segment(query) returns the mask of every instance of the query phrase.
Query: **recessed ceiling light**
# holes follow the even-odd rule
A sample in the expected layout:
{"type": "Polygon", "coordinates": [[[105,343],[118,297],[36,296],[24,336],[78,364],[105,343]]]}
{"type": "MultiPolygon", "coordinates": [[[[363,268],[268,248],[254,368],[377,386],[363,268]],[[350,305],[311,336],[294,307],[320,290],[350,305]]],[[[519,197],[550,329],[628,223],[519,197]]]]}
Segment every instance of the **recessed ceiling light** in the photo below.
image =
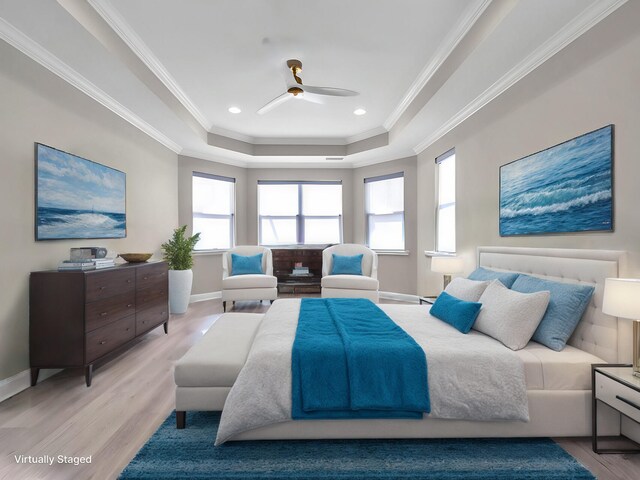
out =
{"type": "Polygon", "coordinates": [[[366,110],[362,108],[359,108],[353,111],[354,114],[360,116],[366,114],[366,110]]]}
{"type": "Polygon", "coordinates": [[[231,107],[229,107],[228,110],[231,113],[236,114],[241,113],[241,109],[237,107],[233,106],[231,107]]]}

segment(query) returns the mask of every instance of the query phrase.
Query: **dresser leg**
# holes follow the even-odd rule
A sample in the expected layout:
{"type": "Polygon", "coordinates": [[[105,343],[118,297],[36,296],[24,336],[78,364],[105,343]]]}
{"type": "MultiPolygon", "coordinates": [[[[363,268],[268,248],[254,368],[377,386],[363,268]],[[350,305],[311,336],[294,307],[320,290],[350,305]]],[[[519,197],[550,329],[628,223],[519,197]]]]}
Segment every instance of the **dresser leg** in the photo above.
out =
{"type": "Polygon", "coordinates": [[[87,387],[91,387],[93,368],[93,364],[88,364],[90,365],[85,366],[85,378],[87,387]]]}
{"type": "Polygon", "coordinates": [[[163,324],[164,329],[164,333],[167,334],[168,334],[168,321],[163,324]]]}
{"type": "Polygon", "coordinates": [[[176,428],[179,429],[184,429],[186,425],[186,411],[176,411],[176,428]]]}
{"type": "Polygon", "coordinates": [[[221,302],[223,303],[223,312],[226,312],[226,301],[221,302]]]}
{"type": "Polygon", "coordinates": [[[39,375],[39,371],[40,369],[36,367],[32,367],[31,370],[31,386],[35,386],[37,384],[37,380],[39,375]]]}

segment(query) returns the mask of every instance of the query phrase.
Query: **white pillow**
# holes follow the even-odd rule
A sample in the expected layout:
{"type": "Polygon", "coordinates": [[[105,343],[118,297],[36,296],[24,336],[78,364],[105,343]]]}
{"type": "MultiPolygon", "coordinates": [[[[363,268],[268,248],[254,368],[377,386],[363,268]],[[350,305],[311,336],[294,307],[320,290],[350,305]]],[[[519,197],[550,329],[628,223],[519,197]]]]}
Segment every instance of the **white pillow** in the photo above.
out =
{"type": "Polygon", "coordinates": [[[487,287],[490,283],[490,281],[476,281],[459,277],[453,279],[444,290],[447,293],[459,299],[470,302],[477,302],[487,287]]]}
{"type": "Polygon", "coordinates": [[[512,350],[518,350],[525,347],[533,335],[546,311],[550,297],[550,291],[543,291],[527,294],[514,291],[507,288],[498,280],[494,280],[485,290],[478,301],[483,305],[473,328],[498,340],[512,350]]]}

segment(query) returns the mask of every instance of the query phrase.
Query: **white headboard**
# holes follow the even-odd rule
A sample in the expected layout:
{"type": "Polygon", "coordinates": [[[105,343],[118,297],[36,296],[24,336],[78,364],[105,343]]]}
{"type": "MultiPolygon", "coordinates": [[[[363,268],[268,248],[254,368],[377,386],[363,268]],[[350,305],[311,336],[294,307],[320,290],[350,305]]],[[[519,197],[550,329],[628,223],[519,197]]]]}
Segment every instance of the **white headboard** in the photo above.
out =
{"type": "Polygon", "coordinates": [[[478,247],[478,265],[495,270],[520,272],[547,279],[560,282],[588,284],[595,287],[594,295],[579,324],[568,343],[575,347],[595,355],[608,362],[629,362],[632,356],[631,349],[631,322],[604,314],[601,310],[605,277],[621,277],[625,271],[626,252],[605,250],[559,249],[506,247],[478,247]]]}

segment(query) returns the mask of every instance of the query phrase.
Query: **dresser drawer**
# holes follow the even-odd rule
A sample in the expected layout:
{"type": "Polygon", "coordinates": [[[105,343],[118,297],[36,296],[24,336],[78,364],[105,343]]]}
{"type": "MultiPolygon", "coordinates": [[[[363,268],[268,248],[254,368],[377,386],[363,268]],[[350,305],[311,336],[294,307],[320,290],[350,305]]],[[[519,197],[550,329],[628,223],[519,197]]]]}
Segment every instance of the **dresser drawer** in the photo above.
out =
{"type": "Polygon", "coordinates": [[[640,392],[610,378],[599,372],[596,372],[595,379],[595,394],[596,398],[606,403],[622,413],[640,423],[640,392]]]}
{"type": "Polygon", "coordinates": [[[140,335],[150,330],[167,321],[168,317],[168,304],[162,304],[153,307],[138,311],[136,315],[136,336],[140,335]]]}
{"type": "Polygon", "coordinates": [[[153,286],[143,290],[139,290],[136,294],[136,307],[138,311],[154,306],[165,305],[166,307],[168,300],[168,285],[163,285],[161,286],[153,286]]]}
{"type": "Polygon", "coordinates": [[[86,362],[91,362],[117,348],[135,337],[135,315],[130,316],[90,332],[86,336],[86,362]]]}
{"type": "Polygon", "coordinates": [[[136,274],[137,289],[144,289],[149,287],[167,285],[168,280],[167,267],[167,263],[157,263],[153,264],[145,265],[138,268],[136,274]]]}
{"type": "Polygon", "coordinates": [[[128,316],[134,314],[136,306],[135,298],[136,296],[134,290],[123,294],[110,297],[87,304],[85,308],[85,330],[89,332],[120,319],[128,316]]]}
{"type": "Polygon", "coordinates": [[[121,294],[134,291],[135,285],[135,270],[131,268],[120,268],[107,271],[95,271],[91,272],[86,275],[86,301],[91,302],[121,294]]]}

